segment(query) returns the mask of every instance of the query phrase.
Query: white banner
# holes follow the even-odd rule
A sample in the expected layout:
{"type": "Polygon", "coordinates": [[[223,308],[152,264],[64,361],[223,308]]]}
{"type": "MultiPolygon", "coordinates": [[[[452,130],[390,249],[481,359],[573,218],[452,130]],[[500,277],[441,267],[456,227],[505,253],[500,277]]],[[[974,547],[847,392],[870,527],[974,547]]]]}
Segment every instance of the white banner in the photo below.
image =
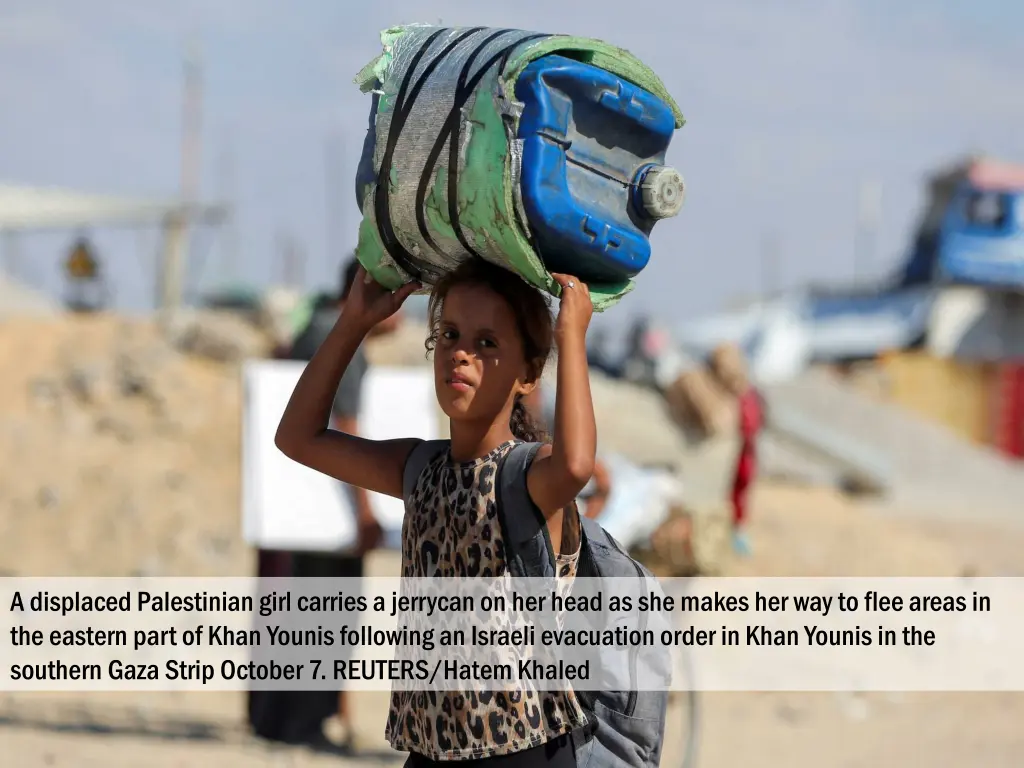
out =
{"type": "MultiPolygon", "coordinates": [[[[286,360],[246,360],[243,375],[245,398],[242,435],[242,499],[243,537],[248,544],[265,549],[342,552],[355,546],[357,530],[351,500],[341,482],[294,462],[277,449],[273,439],[282,415],[306,363],[286,360]]],[[[431,369],[371,366],[362,385],[363,401],[358,423],[363,436],[376,440],[416,437],[427,440],[438,438],[438,416],[431,369]]],[[[402,500],[370,492],[370,503],[384,530],[384,548],[399,549],[404,506],[402,500]]]]}

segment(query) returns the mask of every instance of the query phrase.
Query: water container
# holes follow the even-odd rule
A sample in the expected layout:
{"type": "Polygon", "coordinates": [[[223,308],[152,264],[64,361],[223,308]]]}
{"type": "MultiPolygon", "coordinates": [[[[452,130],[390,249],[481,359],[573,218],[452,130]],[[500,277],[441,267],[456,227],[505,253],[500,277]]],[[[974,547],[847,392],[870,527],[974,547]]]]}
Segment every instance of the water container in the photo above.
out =
{"type": "Polygon", "coordinates": [[[672,108],[656,96],[600,68],[558,55],[547,55],[527,65],[516,84],[516,97],[524,106],[517,135],[522,141],[521,194],[528,222],[547,270],[572,274],[587,282],[617,283],[632,278],[648,264],[651,251],[649,237],[656,221],[678,214],[683,201],[683,180],[677,171],[664,165],[666,152],[676,126],[672,108]]]}
{"type": "Polygon", "coordinates": [[[388,29],[381,33],[382,50],[355,78],[363,93],[374,95],[355,187],[361,217],[356,257],[379,284],[392,290],[413,279],[430,288],[471,257],[497,264],[556,297],[560,292],[542,253],[542,241],[552,268],[570,269],[588,281],[594,311],[604,312],[629,292],[650,256],[646,240],[655,221],[678,211],[682,190],[681,178],[662,164],[670,136],[685,124],[683,114],[656,73],[629,52],[600,40],[524,30],[482,27],[445,27],[414,24],[388,29]]]}

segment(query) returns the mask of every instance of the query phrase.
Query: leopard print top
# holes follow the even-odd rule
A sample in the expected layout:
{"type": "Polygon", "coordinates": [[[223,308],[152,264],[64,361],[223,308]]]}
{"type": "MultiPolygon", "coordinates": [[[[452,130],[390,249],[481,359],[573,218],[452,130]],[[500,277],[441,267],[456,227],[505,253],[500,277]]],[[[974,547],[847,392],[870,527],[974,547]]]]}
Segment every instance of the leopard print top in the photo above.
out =
{"type": "MultiPolygon", "coordinates": [[[[537,691],[529,681],[511,683],[512,688],[501,691],[485,690],[483,686],[470,682],[465,690],[440,692],[393,691],[385,737],[396,750],[415,752],[434,760],[473,759],[508,754],[535,747],[586,724],[586,717],[573,691],[537,691]]],[[[402,571],[405,578],[440,577],[508,577],[500,522],[497,518],[496,473],[500,460],[516,443],[508,442],[473,462],[455,463],[446,449],[423,470],[407,503],[402,533],[402,571]]],[[[565,514],[567,530],[562,541],[576,543],[573,554],[557,556],[557,592],[567,595],[576,574],[580,541],[578,516],[565,514]]]]}

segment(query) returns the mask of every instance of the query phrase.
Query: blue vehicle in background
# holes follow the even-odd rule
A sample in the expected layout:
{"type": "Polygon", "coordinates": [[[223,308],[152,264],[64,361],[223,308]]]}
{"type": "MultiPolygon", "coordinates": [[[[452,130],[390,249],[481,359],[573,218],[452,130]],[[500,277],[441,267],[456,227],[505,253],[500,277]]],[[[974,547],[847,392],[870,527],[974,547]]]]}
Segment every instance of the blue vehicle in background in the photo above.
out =
{"type": "Polygon", "coordinates": [[[903,286],[926,284],[967,284],[996,289],[1024,289],[1024,168],[999,164],[989,161],[976,161],[933,180],[933,198],[903,275],[903,286]]]}
{"type": "Polygon", "coordinates": [[[935,175],[929,180],[928,202],[904,264],[887,283],[867,290],[850,287],[804,289],[740,310],[689,323],[675,335],[684,349],[691,355],[704,355],[721,342],[740,343],[751,359],[755,374],[769,380],[785,379],[814,362],[840,363],[871,359],[888,350],[912,348],[925,342],[937,300],[948,285],[969,285],[994,293],[1024,293],[1024,167],[973,158],[935,175]]]}

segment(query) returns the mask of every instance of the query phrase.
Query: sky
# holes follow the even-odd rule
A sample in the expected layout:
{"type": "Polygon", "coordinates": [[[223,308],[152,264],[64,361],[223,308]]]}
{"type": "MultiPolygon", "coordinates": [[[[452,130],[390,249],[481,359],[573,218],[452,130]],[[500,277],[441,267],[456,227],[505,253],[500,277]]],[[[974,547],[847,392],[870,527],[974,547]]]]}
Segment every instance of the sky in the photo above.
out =
{"type": "MultiPolygon", "coordinates": [[[[1024,5],[1013,0],[682,0],[624,5],[610,0],[498,3],[487,0],[383,0],[358,7],[346,0],[5,0],[0,5],[0,182],[68,187],[104,194],[172,196],[179,186],[183,52],[188,39],[200,41],[204,72],[202,196],[233,203],[233,226],[196,235],[187,285],[205,290],[232,278],[263,284],[279,279],[283,237],[299,244],[305,256],[302,278],[308,288],[334,286],[340,263],[355,244],[359,216],[351,184],[371,104],[351,80],[380,50],[379,30],[403,22],[504,26],[598,37],[630,49],[660,74],[688,121],[673,139],[668,161],[686,177],[687,198],[681,215],[655,226],[652,261],[639,276],[637,290],[600,321],[613,323],[646,311],[677,324],[761,291],[852,280],[859,193],[865,183],[880,185],[882,210],[877,236],[860,269],[868,277],[889,274],[902,260],[921,205],[925,173],[973,151],[1024,162],[1024,70],[1019,43],[1024,5]]],[[[114,301],[123,309],[142,312],[153,304],[157,231],[126,232],[103,229],[90,233],[113,279],[114,301]]],[[[60,291],[59,263],[75,233],[19,237],[13,253],[16,276],[33,285],[60,291]]]]}

